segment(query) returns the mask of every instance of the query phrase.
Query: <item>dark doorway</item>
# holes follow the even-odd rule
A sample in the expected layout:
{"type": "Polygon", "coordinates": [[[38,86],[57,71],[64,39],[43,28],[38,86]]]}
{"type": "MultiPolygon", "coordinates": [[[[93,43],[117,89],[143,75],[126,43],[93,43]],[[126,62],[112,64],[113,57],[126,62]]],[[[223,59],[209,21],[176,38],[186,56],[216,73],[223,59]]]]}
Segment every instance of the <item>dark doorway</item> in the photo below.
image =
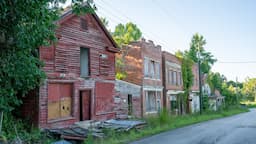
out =
{"type": "Polygon", "coordinates": [[[128,94],[128,115],[132,115],[132,108],[133,110],[132,103],[132,95],[130,94],[128,94]]]}
{"type": "Polygon", "coordinates": [[[92,115],[90,115],[91,107],[90,109],[91,105],[91,90],[84,90],[86,91],[81,91],[80,94],[80,121],[89,120],[90,120],[90,116],[92,115]]]}

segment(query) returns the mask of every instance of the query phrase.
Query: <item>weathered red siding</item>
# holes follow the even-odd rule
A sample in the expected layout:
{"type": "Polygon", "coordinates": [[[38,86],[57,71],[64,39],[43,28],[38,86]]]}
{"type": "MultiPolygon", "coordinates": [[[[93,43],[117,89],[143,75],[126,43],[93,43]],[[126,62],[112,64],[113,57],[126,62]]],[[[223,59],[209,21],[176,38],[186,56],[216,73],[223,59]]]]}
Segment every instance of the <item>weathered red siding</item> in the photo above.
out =
{"type": "MultiPolygon", "coordinates": [[[[66,127],[75,122],[80,120],[80,92],[84,90],[90,90],[91,94],[90,115],[90,119],[100,119],[98,120],[114,118],[115,114],[113,105],[115,76],[115,54],[118,50],[115,44],[95,14],[87,14],[83,16],[77,16],[71,13],[69,13],[56,23],[60,26],[56,31],[56,34],[58,38],[58,42],[49,47],[39,47],[40,54],[40,58],[45,64],[43,68],[47,75],[47,78],[44,83],[40,86],[39,91],[37,120],[40,128],[61,127],[66,127]],[[49,120],[48,117],[48,99],[57,99],[55,94],[49,84],[64,84],[63,92],[68,91],[64,88],[66,83],[68,86],[72,86],[71,115],[67,117],[53,119],[49,120]],[[89,69],[90,75],[84,78],[80,77],[80,47],[89,48],[89,69]],[[81,29],[81,19],[85,20],[88,29],[81,29]],[[103,54],[105,57],[101,58],[103,54]]],[[[32,108],[28,105],[26,105],[27,108],[32,108]]]]}

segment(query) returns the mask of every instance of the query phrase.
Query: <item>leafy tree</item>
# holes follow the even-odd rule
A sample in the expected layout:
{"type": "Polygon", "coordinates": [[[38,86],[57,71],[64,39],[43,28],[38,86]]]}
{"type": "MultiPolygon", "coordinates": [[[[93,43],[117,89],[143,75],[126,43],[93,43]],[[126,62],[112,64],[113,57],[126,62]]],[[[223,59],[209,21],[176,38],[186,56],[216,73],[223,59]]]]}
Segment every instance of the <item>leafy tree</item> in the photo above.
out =
{"type": "Polygon", "coordinates": [[[207,77],[207,81],[211,88],[211,90],[213,93],[216,89],[220,91],[222,87],[222,83],[224,82],[223,77],[220,73],[216,72],[217,73],[210,72],[207,77]]]}
{"type": "Polygon", "coordinates": [[[114,39],[121,49],[120,50],[120,55],[116,57],[116,78],[119,79],[123,79],[126,77],[126,73],[124,69],[126,65],[125,64],[125,57],[127,54],[127,49],[126,45],[133,41],[135,41],[139,40],[142,36],[142,34],[139,28],[134,24],[130,22],[124,25],[122,24],[118,24],[115,28],[115,30],[112,34],[112,35],[114,39]]]}
{"type": "Polygon", "coordinates": [[[247,78],[243,85],[243,87],[242,91],[244,95],[245,95],[247,99],[252,101],[256,101],[256,78],[247,78]]]}
{"type": "Polygon", "coordinates": [[[100,19],[103,24],[107,29],[109,25],[109,21],[104,17],[100,17],[100,19]]]}
{"type": "Polygon", "coordinates": [[[211,72],[208,74],[207,81],[210,86],[213,93],[214,93],[215,90],[219,90],[221,94],[221,95],[225,96],[226,107],[227,106],[234,105],[239,103],[239,99],[240,100],[242,96],[240,87],[237,85],[239,84],[233,81],[230,81],[226,82],[226,80],[225,76],[220,74],[221,73],[216,72],[216,73],[211,72]]]}
{"type": "Polygon", "coordinates": [[[224,96],[225,96],[225,100],[226,106],[228,106],[235,105],[239,103],[239,99],[241,98],[238,98],[242,96],[240,95],[239,94],[239,90],[238,90],[234,87],[232,85],[228,86],[227,83],[223,83],[222,86],[221,94],[224,96]]]}
{"type": "Polygon", "coordinates": [[[178,51],[175,53],[176,57],[177,57],[182,60],[182,67],[181,65],[182,71],[183,88],[184,89],[183,100],[182,100],[186,108],[187,113],[189,113],[189,95],[191,88],[193,84],[193,80],[194,78],[192,70],[193,62],[192,58],[191,60],[190,58],[187,51],[184,52],[184,53],[180,51],[178,51]]]}
{"type": "Polygon", "coordinates": [[[115,27],[115,31],[112,34],[113,37],[119,46],[122,47],[122,45],[124,45],[128,44],[133,41],[136,41],[140,39],[142,35],[142,33],[138,27],[134,24],[131,22],[126,23],[128,24],[122,25],[124,24],[119,24],[115,27]]]}
{"type": "MultiPolygon", "coordinates": [[[[43,63],[39,60],[38,49],[41,46],[51,44],[56,41],[55,36],[55,30],[56,26],[54,22],[59,19],[61,9],[58,4],[61,2],[65,2],[65,0],[2,0],[0,4],[0,46],[1,44],[0,53],[0,88],[0,109],[9,112],[22,103],[21,99],[17,96],[25,96],[27,92],[39,86],[39,85],[45,77],[45,73],[41,70],[43,63]]],[[[89,12],[93,11],[91,7],[87,7],[83,6],[83,0],[72,0],[74,12],[80,13],[83,12],[89,12]]],[[[92,4],[92,0],[87,3],[92,4]]]]}
{"type": "Polygon", "coordinates": [[[204,73],[209,73],[210,70],[213,64],[217,61],[211,53],[206,51],[204,47],[206,45],[206,41],[203,36],[197,33],[195,34],[194,34],[191,40],[190,48],[188,52],[189,57],[196,63],[198,62],[198,52],[200,55],[201,67],[201,71],[204,75],[204,73]]]}

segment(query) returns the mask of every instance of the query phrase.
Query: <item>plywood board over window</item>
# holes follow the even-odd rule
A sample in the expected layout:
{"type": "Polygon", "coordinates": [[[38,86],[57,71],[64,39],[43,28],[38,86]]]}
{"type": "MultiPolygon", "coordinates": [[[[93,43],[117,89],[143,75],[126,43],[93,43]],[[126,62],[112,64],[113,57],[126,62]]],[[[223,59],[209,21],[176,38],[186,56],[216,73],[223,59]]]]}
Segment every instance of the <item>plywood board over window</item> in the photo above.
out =
{"type": "Polygon", "coordinates": [[[73,89],[73,84],[67,83],[52,83],[48,84],[48,120],[50,120],[67,117],[71,116],[71,105],[73,89]]]}

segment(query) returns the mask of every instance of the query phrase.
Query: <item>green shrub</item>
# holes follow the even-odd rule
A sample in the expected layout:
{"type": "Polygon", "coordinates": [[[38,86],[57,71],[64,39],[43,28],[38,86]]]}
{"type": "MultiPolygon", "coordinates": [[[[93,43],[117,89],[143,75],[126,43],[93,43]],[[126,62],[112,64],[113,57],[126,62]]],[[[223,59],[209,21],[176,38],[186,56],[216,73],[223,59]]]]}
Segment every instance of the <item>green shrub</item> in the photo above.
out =
{"type": "Polygon", "coordinates": [[[51,143],[49,142],[53,141],[46,137],[46,135],[42,133],[41,132],[40,130],[28,124],[29,123],[25,121],[20,119],[15,118],[14,116],[9,113],[5,113],[4,115],[3,122],[3,126],[2,133],[5,138],[9,141],[11,141],[19,139],[24,143],[28,144],[41,143],[51,143]]]}

